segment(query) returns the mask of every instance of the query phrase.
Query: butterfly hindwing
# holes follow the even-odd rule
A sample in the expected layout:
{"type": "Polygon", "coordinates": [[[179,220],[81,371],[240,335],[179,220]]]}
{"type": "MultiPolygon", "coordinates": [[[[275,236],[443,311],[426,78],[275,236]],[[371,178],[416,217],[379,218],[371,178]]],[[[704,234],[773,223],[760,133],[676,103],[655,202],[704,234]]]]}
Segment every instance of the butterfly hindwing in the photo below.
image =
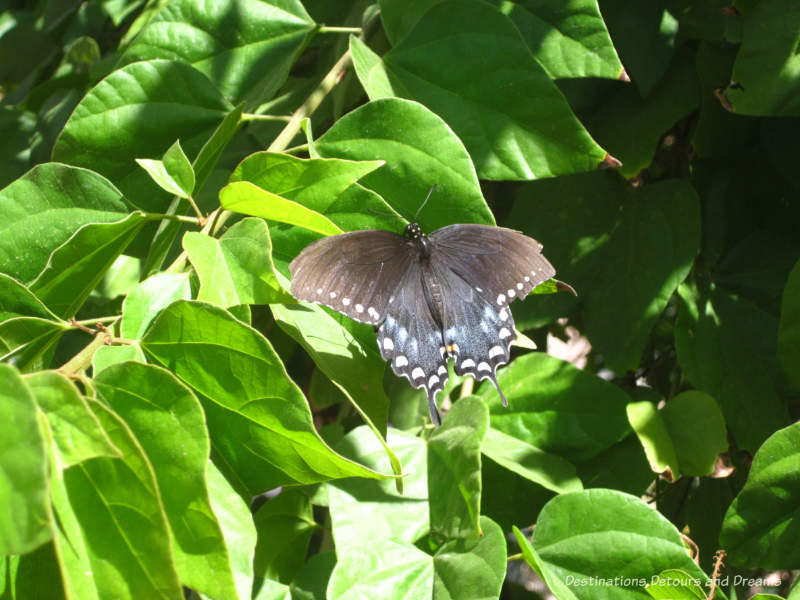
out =
{"type": "Polygon", "coordinates": [[[499,307],[487,299],[457,273],[449,269],[449,265],[439,263],[438,268],[442,291],[443,321],[443,338],[448,354],[454,357],[454,370],[459,376],[470,375],[478,381],[490,379],[497,388],[503,403],[507,407],[506,400],[496,381],[496,371],[499,366],[508,362],[510,358],[510,344],[516,337],[512,315],[508,307],[499,307]]]}
{"type": "Polygon", "coordinates": [[[355,232],[322,238],[307,247],[289,264],[292,275],[291,291],[294,297],[304,301],[321,303],[334,309],[357,321],[376,325],[383,320],[388,303],[411,264],[416,254],[415,248],[409,240],[395,233],[379,230],[355,232]]]}
{"type": "Polygon", "coordinates": [[[391,361],[391,366],[395,374],[406,377],[413,387],[426,389],[431,419],[437,426],[441,422],[435,402],[435,396],[444,386],[448,378],[441,328],[432,315],[426,300],[423,284],[427,269],[409,269],[397,291],[394,299],[387,308],[385,319],[378,331],[377,341],[383,358],[391,361]]]}

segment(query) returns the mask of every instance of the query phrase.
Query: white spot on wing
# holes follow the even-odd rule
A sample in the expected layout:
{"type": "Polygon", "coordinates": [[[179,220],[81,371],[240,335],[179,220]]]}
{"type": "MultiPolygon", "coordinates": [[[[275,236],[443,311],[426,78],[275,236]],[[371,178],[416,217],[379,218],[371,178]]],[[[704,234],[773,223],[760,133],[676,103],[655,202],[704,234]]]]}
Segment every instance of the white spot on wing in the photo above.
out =
{"type": "Polygon", "coordinates": [[[411,375],[412,379],[420,379],[421,377],[423,380],[425,375],[423,370],[420,367],[416,367],[412,370],[411,375]]]}
{"type": "Polygon", "coordinates": [[[357,313],[362,313],[363,311],[364,310],[362,305],[360,304],[356,304],[355,307],[357,313]]]}
{"type": "Polygon", "coordinates": [[[463,361],[462,362],[460,366],[461,369],[471,369],[475,367],[475,363],[472,359],[468,358],[463,361]]]}
{"type": "Polygon", "coordinates": [[[342,304],[345,306],[349,306],[351,302],[350,298],[346,298],[346,297],[342,299],[342,304]]]}
{"type": "Polygon", "coordinates": [[[516,294],[515,291],[516,290],[510,289],[508,291],[507,289],[507,294],[510,298],[514,298],[516,294]]]}
{"type": "Polygon", "coordinates": [[[408,361],[407,358],[403,355],[398,355],[395,360],[395,363],[396,367],[400,368],[404,367],[408,365],[408,361]]]}
{"type": "Polygon", "coordinates": [[[444,365],[440,365],[437,372],[441,376],[445,375],[447,373],[447,369],[444,365]]]}
{"type": "Polygon", "coordinates": [[[502,347],[498,345],[494,345],[489,351],[489,358],[492,359],[497,356],[503,356],[505,353],[502,347]]]}
{"type": "Polygon", "coordinates": [[[394,345],[393,340],[387,337],[383,339],[383,348],[388,351],[390,351],[394,349],[394,345]]]}
{"type": "Polygon", "coordinates": [[[316,291],[317,295],[321,295],[323,291],[323,289],[318,287],[316,291]]]}
{"type": "Polygon", "coordinates": [[[430,388],[434,386],[434,384],[439,383],[439,378],[437,375],[433,375],[429,378],[428,383],[428,387],[430,388]]]}
{"type": "Polygon", "coordinates": [[[523,287],[523,283],[520,282],[516,284],[516,286],[518,290],[522,290],[524,286],[523,287]]]}
{"type": "Polygon", "coordinates": [[[524,278],[525,283],[526,282],[530,282],[530,277],[526,275],[524,278]]]}
{"type": "Polygon", "coordinates": [[[330,292],[329,295],[331,299],[335,299],[337,295],[337,293],[335,292],[330,292]]]}
{"type": "Polygon", "coordinates": [[[499,317],[502,321],[506,321],[508,317],[508,314],[505,308],[504,308],[499,311],[498,315],[499,317]]]}
{"type": "Polygon", "coordinates": [[[506,297],[503,293],[499,294],[496,300],[497,305],[501,305],[505,302],[506,298],[506,297]]]}
{"type": "Polygon", "coordinates": [[[506,328],[504,327],[500,329],[499,334],[498,334],[501,339],[506,339],[511,336],[511,332],[506,328]]]}
{"type": "Polygon", "coordinates": [[[479,372],[482,371],[490,372],[492,371],[491,367],[488,363],[484,362],[480,362],[478,365],[477,369],[479,372]]]}
{"type": "Polygon", "coordinates": [[[369,307],[367,310],[368,315],[374,319],[375,320],[379,319],[379,314],[375,309],[374,307],[369,307]]]}

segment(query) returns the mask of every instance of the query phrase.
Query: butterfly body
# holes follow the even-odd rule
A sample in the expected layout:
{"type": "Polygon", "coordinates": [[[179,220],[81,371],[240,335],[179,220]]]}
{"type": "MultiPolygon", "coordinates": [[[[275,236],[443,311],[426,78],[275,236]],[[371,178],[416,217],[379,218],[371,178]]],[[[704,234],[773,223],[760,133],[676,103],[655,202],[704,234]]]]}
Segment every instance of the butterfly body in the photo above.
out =
{"type": "MultiPolygon", "coordinates": [[[[383,358],[390,361],[394,373],[407,378],[414,387],[426,389],[432,422],[441,423],[434,399],[448,379],[447,360],[452,357],[457,375],[470,375],[478,380],[489,379],[497,386],[496,368],[508,362],[510,344],[515,338],[513,318],[507,304],[516,297],[523,298],[536,286],[554,275],[556,271],[543,256],[538,242],[518,232],[500,227],[461,224],[446,226],[426,236],[417,223],[410,223],[402,235],[380,230],[360,231],[324,238],[306,247],[290,265],[293,295],[301,300],[324,304],[352,318],[378,327],[378,345],[383,358]]],[[[507,404],[498,386],[503,404],[507,404]]]]}

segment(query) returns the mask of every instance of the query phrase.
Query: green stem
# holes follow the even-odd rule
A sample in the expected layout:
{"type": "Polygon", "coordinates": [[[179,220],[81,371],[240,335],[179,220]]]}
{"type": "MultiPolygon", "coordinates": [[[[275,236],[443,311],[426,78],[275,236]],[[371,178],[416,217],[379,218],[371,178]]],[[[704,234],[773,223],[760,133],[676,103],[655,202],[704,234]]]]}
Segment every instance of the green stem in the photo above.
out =
{"type": "Polygon", "coordinates": [[[316,30],[320,33],[345,33],[360,34],[362,33],[362,29],[358,27],[347,27],[325,26],[321,26],[316,30]]]}
{"type": "Polygon", "coordinates": [[[91,363],[92,358],[95,352],[101,347],[106,345],[107,341],[112,337],[110,333],[106,332],[99,332],[88,345],[65,364],[57,370],[67,376],[76,375],[86,370],[91,363]]]}
{"type": "Polygon", "coordinates": [[[262,114],[244,113],[242,116],[242,121],[246,122],[255,121],[275,121],[288,122],[291,120],[291,116],[285,115],[274,115],[262,114]]]}
{"type": "MultiPolygon", "coordinates": [[[[283,152],[300,130],[301,122],[315,111],[338,82],[350,64],[350,54],[347,50],[321,81],[318,87],[310,94],[306,100],[293,114],[284,128],[269,147],[268,152],[283,152]]],[[[210,214],[201,232],[212,236],[220,230],[231,214],[220,207],[210,214]]],[[[187,259],[187,254],[183,251],[165,271],[170,272],[182,272],[187,259]]]]}

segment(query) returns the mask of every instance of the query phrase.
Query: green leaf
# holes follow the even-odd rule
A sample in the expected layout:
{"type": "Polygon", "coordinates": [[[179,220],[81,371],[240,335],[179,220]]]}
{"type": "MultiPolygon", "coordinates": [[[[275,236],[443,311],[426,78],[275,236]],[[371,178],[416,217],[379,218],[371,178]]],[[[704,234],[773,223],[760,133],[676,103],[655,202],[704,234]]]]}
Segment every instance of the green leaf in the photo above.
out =
{"type": "Polygon", "coordinates": [[[58,320],[57,316],[44,305],[40,299],[21,283],[10,276],[0,273],[0,322],[16,317],[25,316],[38,317],[43,319],[58,320]]]}
{"type": "Polygon", "coordinates": [[[257,539],[257,533],[248,504],[233,488],[212,462],[208,462],[206,471],[209,496],[214,513],[219,522],[227,545],[239,600],[250,598],[253,581],[253,561],[257,539]]]}
{"type": "Polygon", "coordinates": [[[626,178],[632,178],[651,165],[659,144],[664,136],[679,120],[697,108],[700,101],[699,87],[694,54],[680,51],[664,76],[644,98],[631,86],[627,86],[610,95],[603,105],[595,110],[587,125],[593,136],[616,158],[622,162],[619,172],[626,178]]]}
{"type": "Polygon", "coordinates": [[[56,345],[63,334],[69,328],[65,323],[36,317],[16,317],[0,323],[0,359],[14,365],[19,369],[24,372],[41,368],[45,368],[56,345]]]}
{"type": "Polygon", "coordinates": [[[437,428],[428,440],[428,482],[431,529],[435,534],[453,538],[477,536],[481,534],[479,527],[481,491],[481,471],[480,449],[488,428],[489,420],[488,410],[485,403],[478,397],[471,396],[458,400],[446,414],[441,427],[437,428]]]}
{"type": "Polygon", "coordinates": [[[142,349],[137,345],[127,344],[116,346],[102,346],[95,351],[92,357],[92,371],[96,375],[106,368],[116,364],[128,361],[147,362],[142,349]]]}
{"type": "Polygon", "coordinates": [[[177,59],[189,64],[204,74],[227,96],[237,101],[244,99],[251,101],[263,102],[271,98],[286,79],[290,68],[316,25],[298,0],[244,0],[235,4],[208,4],[200,6],[190,0],[180,0],[163,6],[142,30],[120,60],[124,64],[157,58],[177,59]]]}
{"type": "MultiPolygon", "coordinates": [[[[428,598],[433,581],[432,558],[412,543],[428,531],[427,451],[423,440],[395,429],[389,429],[386,439],[406,468],[405,491],[401,496],[391,481],[369,482],[364,479],[345,479],[327,484],[332,530],[338,560],[331,576],[327,592],[327,598],[388,597],[428,598]]],[[[368,427],[361,426],[348,433],[335,447],[343,454],[376,470],[386,471],[390,468],[388,455],[368,427]]]]}
{"type": "MultiPolygon", "coordinates": [[[[482,179],[532,179],[595,169],[603,160],[607,153],[595,143],[573,114],[567,102],[539,64],[534,59],[516,27],[504,14],[487,4],[456,0],[448,0],[436,5],[423,15],[413,28],[383,59],[393,94],[419,101],[441,116],[464,142],[482,179]]],[[[361,81],[371,99],[378,99],[386,91],[387,81],[380,77],[376,90],[369,89],[370,79],[361,81]]],[[[376,71],[372,57],[362,70],[376,71]]]]}
{"type": "Polygon", "coordinates": [[[482,453],[505,468],[529,480],[557,493],[563,493],[582,490],[583,486],[576,474],[575,466],[563,458],[543,451],[521,440],[506,434],[498,430],[489,428],[488,434],[481,447],[482,453]]]}
{"type": "MultiPolygon", "coordinates": [[[[382,548],[389,539],[402,544],[410,544],[429,530],[427,462],[427,451],[424,441],[412,435],[390,428],[386,439],[406,469],[405,489],[402,495],[397,492],[393,481],[387,480],[375,482],[360,478],[342,479],[327,484],[332,533],[339,559],[369,547],[382,548]]],[[[390,470],[389,458],[380,443],[367,426],[360,426],[349,432],[336,446],[336,450],[349,458],[377,471],[386,472],[390,470]]],[[[362,575],[369,571],[363,568],[362,575]]]]}
{"type": "Polygon", "coordinates": [[[28,553],[52,537],[48,496],[47,461],[34,397],[17,370],[7,364],[0,364],[0,437],[3,441],[3,450],[0,454],[0,504],[5,512],[0,522],[0,554],[7,555],[28,553]]]}
{"type": "Polygon", "coordinates": [[[512,530],[521,550],[524,559],[534,572],[539,575],[559,600],[577,600],[577,597],[563,581],[551,572],[548,565],[542,561],[538,554],[524,534],[519,530],[517,526],[512,526],[512,530]]]}
{"type": "Polygon", "coordinates": [[[480,520],[481,535],[453,539],[444,544],[436,553],[433,560],[435,572],[433,587],[433,597],[444,599],[498,598],[506,575],[507,550],[503,530],[488,517],[482,516],[480,520]]]}
{"type": "Polygon", "coordinates": [[[675,340],[678,361],[687,379],[697,388],[713,396],[721,407],[729,429],[739,447],[754,452],[771,433],[787,424],[789,420],[785,403],[777,394],[769,358],[757,344],[760,339],[773,348],[770,354],[774,357],[777,326],[774,318],[743,299],[731,295],[719,288],[709,293],[700,293],[694,286],[686,284],[679,289],[681,303],[675,327],[675,340]],[[754,340],[749,344],[743,344],[741,340],[754,340]],[[753,402],[752,398],[758,398],[758,403],[753,402]]]}
{"type": "Polygon", "coordinates": [[[705,600],[707,596],[704,590],[699,584],[697,579],[684,571],[675,569],[668,569],[659,574],[653,581],[647,585],[646,591],[653,598],[667,600],[705,600]]]}
{"type": "Polygon", "coordinates": [[[558,455],[572,462],[588,459],[625,437],[629,430],[624,408],[630,400],[629,396],[618,387],[579,369],[568,363],[536,351],[518,358],[498,373],[498,382],[509,402],[509,408],[502,407],[495,387],[489,382],[480,388],[480,394],[489,404],[492,428],[549,453],[558,455]]]}
{"type": "Polygon", "coordinates": [[[783,569],[798,563],[800,551],[796,542],[798,529],[800,525],[800,509],[796,500],[800,494],[800,422],[774,432],[756,452],[744,487],[727,510],[719,543],[728,551],[729,561],[734,565],[757,565],[769,569],[783,569]]]}
{"type": "Polygon", "coordinates": [[[246,181],[230,183],[220,191],[220,204],[227,210],[260,217],[278,222],[301,226],[312,231],[328,235],[342,233],[341,229],[324,216],[299,204],[267,191],[246,181]]]}
{"type": "Polygon", "coordinates": [[[778,341],[777,356],[787,380],[795,390],[800,390],[800,261],[798,261],[791,272],[783,292],[780,321],[778,331],[778,341]]]}
{"type": "Polygon", "coordinates": [[[155,185],[145,171],[135,168],[135,158],[160,157],[178,138],[189,156],[195,156],[222,121],[233,109],[206,77],[189,65],[163,60],[155,60],[130,64],[113,72],[95,86],[79,103],[56,142],[53,152],[54,159],[95,170],[114,182],[132,203],[144,211],[165,213],[169,200],[168,196],[155,185]]]}
{"type": "Polygon", "coordinates": [[[47,419],[51,437],[55,447],[59,469],[64,469],[95,457],[117,457],[121,454],[114,446],[87,403],[70,380],[56,371],[40,371],[26,377],[25,382],[34,395],[37,404],[47,419]]]}
{"type": "Polygon", "coordinates": [[[126,248],[139,231],[148,218],[142,213],[137,211],[128,215],[124,220],[114,223],[98,223],[85,225],[53,252],[46,266],[30,286],[32,291],[40,297],[57,314],[63,317],[70,317],[74,315],[102,279],[106,272],[126,248]]]}
{"type": "Polygon", "coordinates": [[[92,400],[89,404],[114,445],[121,453],[121,458],[96,458],[71,467],[63,472],[63,478],[53,478],[53,506],[60,526],[54,528],[56,543],[63,567],[62,572],[69,597],[92,598],[181,598],[181,588],[170,549],[170,535],[152,469],[141,448],[124,422],[99,403],[92,400]]]}
{"type": "Polygon", "coordinates": [[[492,0],[501,11],[509,16],[519,30],[536,60],[553,79],[564,78],[597,77],[619,79],[624,71],[608,33],[596,0],[581,0],[569,2],[558,0],[524,0],[520,3],[501,0],[492,0]]]}
{"type": "Polygon", "coordinates": [[[373,327],[352,321],[344,316],[317,305],[303,303],[290,305],[272,305],[271,309],[278,325],[295,340],[302,345],[311,356],[317,366],[328,378],[342,386],[382,433],[386,430],[389,401],[383,388],[383,376],[386,366],[377,348],[373,327]]]}
{"type": "Polygon", "coordinates": [[[237,480],[235,485],[253,495],[281,485],[313,483],[340,477],[380,478],[384,476],[347,460],[332,451],[322,440],[314,429],[309,408],[300,390],[289,378],[281,361],[266,338],[225,311],[204,303],[178,301],[161,312],[142,340],[142,347],[148,357],[166,366],[201,395],[215,452],[237,480]]]}
{"type": "Polygon", "coordinates": [[[681,474],[675,447],[665,424],[654,403],[647,401],[641,401],[628,404],[626,408],[629,422],[643,446],[652,470],[660,474],[669,470],[670,474],[669,479],[671,481],[679,478],[681,474]]]}
{"type": "Polygon", "coordinates": [[[302,159],[290,155],[268,152],[258,152],[250,155],[239,164],[231,175],[231,182],[247,181],[269,192],[298,203],[324,215],[344,191],[363,177],[385,165],[384,161],[376,160],[360,161],[318,158],[314,159],[302,159]]]}
{"type": "MultiPolygon", "coordinates": [[[[241,103],[229,112],[207,140],[198,153],[193,165],[193,169],[195,173],[195,190],[201,191],[206,182],[211,175],[223,152],[232,139],[242,123],[242,111],[245,104],[241,103]]],[[[171,248],[178,233],[187,226],[179,221],[165,220],[160,223],[153,240],[142,271],[148,275],[155,274],[161,266],[171,248]]],[[[170,215],[187,215],[191,210],[191,205],[174,197],[166,212],[170,215]]]]}
{"type": "Polygon", "coordinates": [[[259,589],[265,580],[274,580],[287,584],[291,583],[305,561],[310,539],[316,527],[313,517],[311,504],[308,496],[297,490],[285,489],[275,497],[270,499],[257,511],[253,517],[258,534],[259,543],[257,544],[253,563],[255,572],[254,589],[259,589]]]}
{"type": "Polygon", "coordinates": [[[701,391],[689,390],[679,394],[670,400],[660,413],[676,451],[681,474],[691,476],[706,476],[712,474],[717,456],[728,450],[727,434],[723,415],[715,399],[701,391]]]}
{"type": "Polygon", "coordinates": [[[36,166],[22,177],[0,191],[0,204],[4,217],[0,233],[0,271],[26,283],[37,276],[45,266],[51,253],[70,238],[78,228],[86,224],[118,221],[124,217],[128,211],[120,193],[109,181],[94,172],[53,163],[36,166]]]}
{"type": "Polygon", "coordinates": [[[205,471],[209,456],[209,442],[202,408],[194,395],[170,373],[156,366],[127,362],[110,367],[97,375],[95,385],[99,398],[125,421],[152,466],[172,535],[175,564],[182,583],[212,597],[234,597],[236,593],[226,546],[220,528],[210,504],[205,478],[205,471]]]}
{"type": "Polygon", "coordinates": [[[219,240],[196,232],[188,232],[183,239],[183,246],[198,275],[200,286],[197,299],[226,307],[242,304],[268,304],[278,302],[295,302],[294,298],[282,288],[276,277],[271,255],[271,241],[267,225],[262,219],[246,218],[232,226],[219,240]]]}
{"type": "Polygon", "coordinates": [[[475,169],[462,142],[442,119],[425,107],[415,102],[396,98],[388,98],[370,102],[342,117],[315,143],[321,156],[362,161],[383,159],[394,168],[381,168],[363,177],[361,183],[381,196],[401,214],[409,218],[414,217],[432,185],[437,183],[437,189],[418,219],[427,232],[454,222],[494,224],[494,219],[483,198],[475,169]]]}
{"type": "Polygon", "coordinates": [[[730,85],[726,91],[727,98],[733,106],[734,111],[741,114],[777,116],[800,115],[800,84],[796,76],[800,61],[797,49],[800,38],[800,15],[793,0],[775,0],[756,4],[745,17],[742,42],[734,67],[730,85]]]}
{"type": "Polygon", "coordinates": [[[137,163],[146,170],[155,183],[168,193],[184,198],[191,198],[195,185],[195,176],[191,164],[180,146],[180,140],[177,141],[168,149],[161,160],[147,159],[136,159],[137,163]]]}
{"type": "Polygon", "coordinates": [[[613,490],[593,489],[556,496],[542,509],[534,531],[533,544],[543,564],[558,578],[569,585],[578,597],[591,598],[593,586],[601,585],[604,593],[614,598],[625,599],[649,598],[644,589],[653,576],[669,568],[679,568],[704,582],[708,578],[689,556],[679,532],[665,517],[636,497],[613,490]],[[600,583],[592,583],[592,578],[602,578],[600,583]],[[594,557],[589,563],[586,559],[587,555],[594,557]],[[633,557],[646,557],[639,561],[633,557]]]}
{"type": "Polygon", "coordinates": [[[327,600],[354,600],[373,597],[390,598],[430,598],[434,577],[434,568],[431,557],[411,543],[387,539],[375,544],[349,548],[347,554],[339,554],[337,549],[338,560],[330,578],[327,590],[327,600]]]}
{"type": "Polygon", "coordinates": [[[159,312],[177,300],[187,300],[191,298],[191,287],[188,273],[179,274],[159,273],[146,279],[130,292],[123,303],[123,315],[120,325],[121,337],[136,340],[142,337],[152,321],[159,312]]]}

